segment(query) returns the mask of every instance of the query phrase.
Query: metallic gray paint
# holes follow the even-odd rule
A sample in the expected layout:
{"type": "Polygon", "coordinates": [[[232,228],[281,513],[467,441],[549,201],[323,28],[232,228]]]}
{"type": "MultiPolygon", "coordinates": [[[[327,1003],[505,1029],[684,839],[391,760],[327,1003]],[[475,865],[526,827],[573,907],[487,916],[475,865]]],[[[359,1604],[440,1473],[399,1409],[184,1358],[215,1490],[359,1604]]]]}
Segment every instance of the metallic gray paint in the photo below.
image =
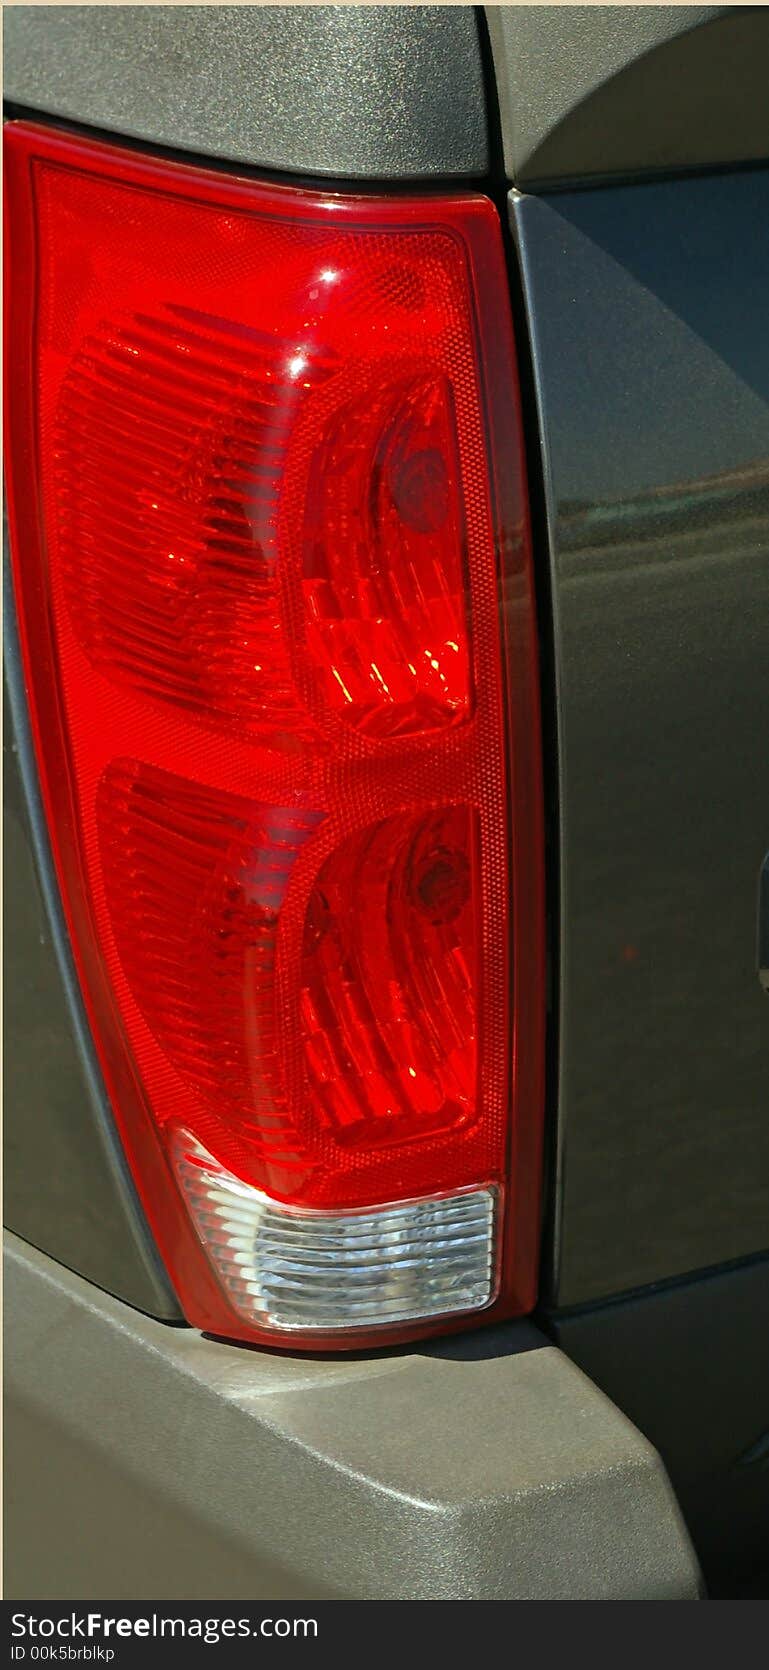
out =
{"type": "Polygon", "coordinates": [[[769,1023],[755,971],[756,883],[769,831],[769,755],[766,720],[769,679],[769,172],[754,172],[510,201],[524,284],[541,427],[551,557],[559,720],[562,897],[559,1242],[552,1302],[567,1306],[762,1251],[769,1240],[769,1023]]]}
{"type": "Polygon", "coordinates": [[[704,1569],[710,1592],[735,1594],[752,1569],[766,1567],[769,1546],[769,1262],[767,1257],[612,1303],[552,1318],[548,1325],[557,1344],[618,1404],[659,1450],[673,1484],[704,1569]]]}
{"type": "Polygon", "coordinates": [[[622,176],[639,172],[719,166],[769,157],[769,101],[765,95],[769,70],[769,9],[765,7],[643,6],[555,6],[486,6],[498,92],[507,177],[528,190],[590,176],[622,176]]]}
{"type": "Polygon", "coordinates": [[[4,19],[4,97],[12,103],[163,146],[270,169],[371,180],[483,175],[488,163],[485,103],[477,23],[473,7],[411,6],[22,6],[8,7],[4,19]]]}
{"type": "Polygon", "coordinates": [[[7,1372],[6,1503],[14,1533],[7,1552],[6,1596],[142,1598],[597,1598],[696,1599],[700,1581],[695,1557],[664,1470],[650,1445],[569,1360],[526,1323],[446,1344],[352,1360],[300,1358],[227,1346],[145,1319],[10,1238],[6,1261],[6,1307],[14,1348],[7,1372]]]}

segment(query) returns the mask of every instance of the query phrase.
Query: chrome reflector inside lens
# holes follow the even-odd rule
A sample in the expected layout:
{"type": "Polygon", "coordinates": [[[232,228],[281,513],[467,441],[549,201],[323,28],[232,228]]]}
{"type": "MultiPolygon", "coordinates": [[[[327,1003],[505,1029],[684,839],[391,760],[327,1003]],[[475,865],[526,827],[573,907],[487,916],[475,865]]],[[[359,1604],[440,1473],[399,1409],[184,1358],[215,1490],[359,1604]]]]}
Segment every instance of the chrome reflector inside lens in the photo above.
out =
{"type": "Polygon", "coordinates": [[[492,1302],[496,1289],[495,1239],[499,1191],[492,1186],[346,1212],[307,1210],[286,1206],[242,1182],[218,1164],[194,1139],[181,1135],[175,1147],[176,1169],[199,1235],[234,1308],[245,1320],[277,1329],[337,1332],[480,1309],[492,1302]]]}

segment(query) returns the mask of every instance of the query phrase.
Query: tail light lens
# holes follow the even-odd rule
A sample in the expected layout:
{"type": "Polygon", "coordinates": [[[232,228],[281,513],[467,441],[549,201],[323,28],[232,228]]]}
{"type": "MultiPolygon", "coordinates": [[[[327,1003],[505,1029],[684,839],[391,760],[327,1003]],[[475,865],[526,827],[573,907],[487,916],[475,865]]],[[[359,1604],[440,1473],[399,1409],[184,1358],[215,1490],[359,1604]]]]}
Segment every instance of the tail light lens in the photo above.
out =
{"type": "Polygon", "coordinates": [[[64,902],[92,1029],[138,1189],[190,1322],[227,1336],[339,1349],[521,1312],[533,1304],[539,1199],[543,1032],[543,874],[534,618],[514,357],[500,225],[483,196],[358,198],[271,186],[161,161],[20,123],[7,127],[9,494],[16,592],[38,761],[64,902]]]}

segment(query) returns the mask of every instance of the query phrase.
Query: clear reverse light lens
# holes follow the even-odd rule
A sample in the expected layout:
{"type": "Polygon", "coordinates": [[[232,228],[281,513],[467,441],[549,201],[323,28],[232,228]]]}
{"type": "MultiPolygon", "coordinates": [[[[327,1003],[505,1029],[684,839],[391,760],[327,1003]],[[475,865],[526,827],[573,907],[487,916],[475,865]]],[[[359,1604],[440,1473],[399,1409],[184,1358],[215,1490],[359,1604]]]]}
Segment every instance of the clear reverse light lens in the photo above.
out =
{"type": "Polygon", "coordinates": [[[495,1296],[495,1237],[499,1190],[489,1187],[349,1212],[327,1212],[289,1207],[246,1185],[220,1166],[194,1139],[180,1136],[175,1154],[176,1168],[199,1234],[235,1310],[248,1322],[283,1330],[346,1330],[482,1309],[495,1296]]]}

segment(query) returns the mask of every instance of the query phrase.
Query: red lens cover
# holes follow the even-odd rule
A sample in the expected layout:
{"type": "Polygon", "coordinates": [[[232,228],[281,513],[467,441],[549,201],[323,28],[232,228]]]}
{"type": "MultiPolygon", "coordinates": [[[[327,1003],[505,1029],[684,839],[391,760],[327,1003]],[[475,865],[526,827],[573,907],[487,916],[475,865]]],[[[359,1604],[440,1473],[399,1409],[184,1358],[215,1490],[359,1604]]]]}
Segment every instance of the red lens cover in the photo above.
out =
{"type": "MultiPolygon", "coordinates": [[[[16,600],[41,782],[72,944],[101,1065],[139,1192],[190,1321],[231,1337],[261,1337],[233,1311],[194,1231],[170,1161],[176,1132],[188,1132],[235,1177],[287,1205],[341,1211],[489,1184],[500,1189],[505,1215],[495,1299],[483,1319],[524,1311],[534,1303],[541,1164],[543,1020],[543,855],[535,620],[516,375],[502,237],[495,207],[481,195],[381,198],[298,191],[158,160],[20,122],[6,126],[8,474],[16,600]]],[[[387,1330],[388,1339],[447,1327],[445,1321],[387,1330]]],[[[311,1343],[360,1346],[360,1333],[311,1343]]]]}

